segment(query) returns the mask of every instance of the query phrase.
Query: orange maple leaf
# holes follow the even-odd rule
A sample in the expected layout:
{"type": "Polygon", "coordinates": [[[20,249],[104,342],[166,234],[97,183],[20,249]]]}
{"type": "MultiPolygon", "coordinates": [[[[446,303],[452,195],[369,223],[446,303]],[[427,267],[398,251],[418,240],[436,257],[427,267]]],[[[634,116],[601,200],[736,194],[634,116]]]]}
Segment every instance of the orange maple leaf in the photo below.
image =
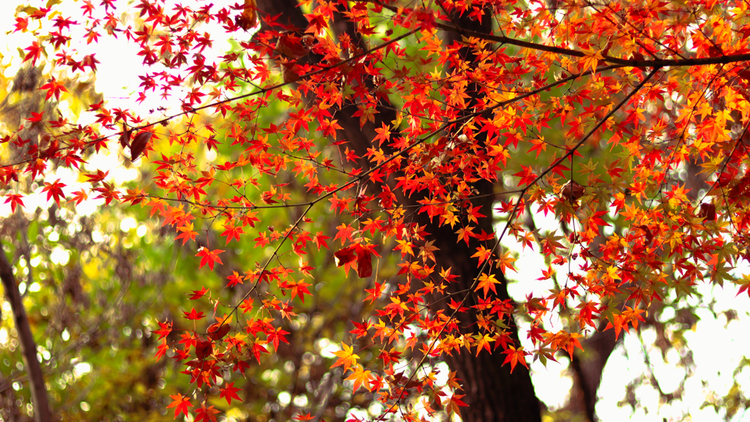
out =
{"type": "Polygon", "coordinates": [[[473,291],[477,291],[483,288],[483,293],[486,298],[488,293],[491,289],[496,295],[497,293],[495,285],[500,283],[493,274],[487,274],[485,273],[481,275],[480,274],[477,286],[473,291]]]}
{"type": "Polygon", "coordinates": [[[367,371],[360,365],[356,365],[352,374],[344,380],[352,380],[354,383],[352,392],[356,392],[362,385],[369,390],[369,383],[371,376],[371,371],[367,371]]]}
{"type": "Polygon", "coordinates": [[[359,356],[353,353],[353,346],[348,346],[342,342],[342,350],[332,353],[340,358],[331,366],[331,368],[342,365],[344,366],[344,370],[346,371],[353,365],[357,365],[357,359],[359,359],[359,356]]]}
{"type": "Polygon", "coordinates": [[[516,366],[519,362],[528,369],[525,357],[526,353],[523,349],[523,347],[516,348],[512,346],[508,346],[508,348],[503,352],[507,355],[505,360],[504,360],[503,364],[510,363],[511,367],[511,374],[516,366]]]}

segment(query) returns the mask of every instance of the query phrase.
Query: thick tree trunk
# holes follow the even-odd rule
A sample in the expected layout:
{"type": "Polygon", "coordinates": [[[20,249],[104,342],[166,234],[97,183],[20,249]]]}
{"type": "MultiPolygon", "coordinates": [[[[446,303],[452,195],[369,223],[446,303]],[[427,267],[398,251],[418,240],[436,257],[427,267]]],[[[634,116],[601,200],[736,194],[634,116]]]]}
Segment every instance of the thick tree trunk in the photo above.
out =
{"type": "MultiPolygon", "coordinates": [[[[467,422],[512,421],[541,421],[540,403],[535,394],[529,371],[519,363],[511,373],[509,365],[503,365],[505,355],[498,352],[491,355],[485,352],[478,354],[463,353],[448,358],[449,365],[458,371],[458,376],[464,380],[465,402],[470,406],[462,412],[462,419],[467,422]]],[[[470,295],[464,306],[469,307],[477,302],[471,288],[474,281],[480,274],[476,261],[469,257],[476,252],[477,243],[468,245],[464,242],[457,242],[457,236],[449,226],[435,227],[428,227],[427,231],[433,234],[436,241],[435,245],[441,249],[437,262],[446,267],[450,265],[453,274],[460,274],[460,278],[450,286],[454,292],[463,291],[470,295]]],[[[489,182],[483,180],[472,185],[477,191],[478,199],[472,200],[473,206],[481,206],[481,213],[489,217],[480,220],[476,232],[495,233],[492,220],[494,199],[493,192],[494,186],[489,182]]],[[[453,21],[457,27],[478,32],[488,33],[492,32],[492,19],[486,18],[479,22],[464,16],[452,16],[453,21]]],[[[503,274],[495,268],[486,269],[502,282],[497,288],[497,297],[501,300],[510,299],[507,289],[507,282],[503,274]]],[[[462,319],[462,327],[478,327],[475,312],[457,315],[462,319]]],[[[470,62],[475,59],[473,51],[467,47],[457,51],[460,59],[470,62]]],[[[446,45],[450,46],[461,41],[461,33],[449,32],[446,36],[446,45]]],[[[514,321],[510,321],[511,336],[519,346],[518,332],[514,321]]],[[[492,11],[488,11],[487,16],[491,16],[492,11]]],[[[478,136],[479,142],[484,141],[478,136]]]]}
{"type": "Polygon", "coordinates": [[[18,334],[25,365],[27,371],[34,409],[34,420],[38,422],[46,422],[51,420],[51,416],[47,393],[41,368],[37,355],[36,347],[26,313],[22,302],[22,298],[15,279],[12,268],[0,243],[0,278],[4,287],[6,297],[11,306],[14,321],[18,334]]]}
{"type": "MultiPolygon", "coordinates": [[[[541,421],[540,404],[535,394],[529,371],[519,363],[511,374],[509,365],[503,365],[505,356],[498,351],[491,355],[486,352],[481,352],[478,356],[465,350],[459,354],[455,354],[447,359],[450,366],[463,381],[465,397],[462,399],[470,406],[462,410],[462,420],[466,422],[501,422],[505,421],[532,422],[541,421]]],[[[468,293],[469,297],[463,306],[468,307],[476,303],[476,298],[470,288],[474,280],[479,274],[476,261],[470,258],[478,245],[457,242],[457,236],[449,226],[437,227],[433,225],[427,228],[435,240],[435,245],[441,249],[435,253],[437,262],[443,267],[451,267],[451,273],[461,275],[456,281],[450,285],[451,292],[463,292],[459,298],[468,293]]],[[[482,199],[473,201],[473,206],[482,206],[481,214],[492,215],[492,185],[488,182],[481,182],[474,185],[482,199]]],[[[503,300],[509,299],[506,280],[502,273],[493,268],[490,270],[502,284],[496,286],[498,299],[503,300]]],[[[455,315],[461,322],[462,329],[466,330],[477,326],[477,319],[474,312],[455,315]]],[[[491,219],[485,218],[480,221],[476,231],[494,232],[491,219]]],[[[518,345],[518,338],[515,324],[510,323],[511,335],[518,345]]]]}
{"type": "MultiPolygon", "coordinates": [[[[509,365],[502,365],[505,355],[482,353],[478,356],[464,351],[447,358],[451,369],[457,371],[457,377],[463,380],[464,392],[466,396],[462,399],[470,406],[461,410],[462,420],[466,422],[537,422],[541,420],[539,402],[534,392],[529,372],[522,365],[518,365],[511,375],[509,365]]],[[[457,236],[449,226],[439,227],[433,223],[422,213],[419,217],[440,250],[435,252],[436,260],[443,268],[452,267],[452,274],[460,274],[460,279],[450,287],[456,291],[464,291],[460,295],[474,294],[468,290],[479,273],[476,263],[471,257],[477,245],[468,246],[464,243],[457,243],[457,236]]],[[[360,126],[359,118],[352,115],[357,107],[346,107],[336,113],[336,118],[343,129],[340,138],[348,141],[349,147],[363,157],[376,133],[373,128],[381,126],[381,121],[390,124],[396,117],[394,110],[388,107],[379,107],[375,125],[368,122],[364,127],[360,126]]],[[[306,28],[307,22],[295,0],[258,0],[257,4],[262,16],[282,15],[277,21],[295,26],[301,30],[306,28]]],[[[479,182],[474,186],[482,199],[474,201],[474,206],[481,205],[483,215],[492,216],[493,186],[490,182],[479,182]]],[[[333,26],[337,33],[346,32],[356,44],[361,40],[352,26],[338,16],[333,26]]],[[[464,330],[475,328],[477,320],[474,313],[458,315],[464,330]]],[[[503,283],[497,288],[499,299],[509,298],[504,277],[501,272],[495,272],[495,277],[503,283]]],[[[494,232],[491,218],[486,218],[480,222],[477,231],[494,232]]],[[[489,31],[489,27],[480,27],[468,22],[472,29],[489,31]]],[[[403,199],[408,203],[403,205],[415,205],[418,198],[403,199]]],[[[517,332],[514,324],[510,324],[513,338],[517,339],[517,332]]],[[[470,307],[475,301],[471,296],[465,305],[470,307]]],[[[444,300],[437,303],[435,309],[446,305],[444,300]]],[[[451,42],[454,36],[460,39],[460,34],[451,34],[451,42]]]]}

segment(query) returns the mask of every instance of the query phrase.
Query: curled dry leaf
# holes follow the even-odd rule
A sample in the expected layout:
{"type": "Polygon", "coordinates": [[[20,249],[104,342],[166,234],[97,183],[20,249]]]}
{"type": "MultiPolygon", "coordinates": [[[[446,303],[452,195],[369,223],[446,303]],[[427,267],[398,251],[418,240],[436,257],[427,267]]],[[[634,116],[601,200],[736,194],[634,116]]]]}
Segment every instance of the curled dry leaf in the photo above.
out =
{"type": "Polygon", "coordinates": [[[358,244],[341,249],[333,254],[337,267],[348,265],[355,264],[358,277],[365,278],[372,276],[372,251],[358,244]]]}
{"type": "Polygon", "coordinates": [[[338,251],[334,253],[334,257],[335,261],[337,267],[340,267],[349,263],[353,261],[357,258],[355,252],[354,246],[349,246],[338,251]]]}
{"type": "Polygon", "coordinates": [[[213,353],[213,342],[209,340],[199,340],[196,344],[195,348],[196,350],[196,354],[198,359],[203,359],[209,356],[213,353]]]}
{"type": "Polygon", "coordinates": [[[699,213],[699,217],[704,218],[704,221],[716,221],[716,212],[715,205],[711,203],[702,203],[700,207],[699,213]]]}
{"type": "Polygon", "coordinates": [[[358,277],[362,278],[366,278],[372,276],[372,255],[364,250],[362,249],[357,252],[357,273],[358,277]]]}
{"type": "Polygon", "coordinates": [[[255,0],[244,0],[244,6],[243,13],[236,18],[236,24],[240,27],[246,31],[256,26],[257,22],[257,8],[255,0]]]}
{"type": "Polygon", "coordinates": [[[153,134],[152,132],[143,131],[137,134],[132,141],[130,145],[131,155],[131,161],[134,161],[142,154],[146,147],[153,134]]]}
{"type": "Polygon", "coordinates": [[[296,66],[292,63],[282,63],[282,73],[283,79],[285,83],[289,83],[296,82],[300,78],[299,74],[295,70],[296,66]]]}
{"type": "Polygon", "coordinates": [[[45,148],[51,142],[53,138],[50,134],[45,132],[38,135],[38,145],[39,149],[45,148]]]}
{"type": "Polygon", "coordinates": [[[558,195],[568,201],[572,202],[577,200],[585,194],[585,187],[572,180],[570,180],[562,186],[559,191],[558,195]]]}
{"type": "Polygon", "coordinates": [[[123,128],[123,130],[119,138],[119,141],[122,148],[125,148],[126,146],[130,147],[130,131],[125,128],[123,128]]]}
{"type": "Polygon", "coordinates": [[[208,327],[207,332],[209,333],[209,337],[214,340],[219,340],[225,336],[229,332],[230,328],[230,324],[226,323],[214,323],[208,327]]]}
{"type": "Polygon", "coordinates": [[[276,46],[276,51],[283,56],[293,60],[305,56],[307,53],[307,49],[301,38],[294,34],[290,33],[285,33],[278,38],[276,46]]]}

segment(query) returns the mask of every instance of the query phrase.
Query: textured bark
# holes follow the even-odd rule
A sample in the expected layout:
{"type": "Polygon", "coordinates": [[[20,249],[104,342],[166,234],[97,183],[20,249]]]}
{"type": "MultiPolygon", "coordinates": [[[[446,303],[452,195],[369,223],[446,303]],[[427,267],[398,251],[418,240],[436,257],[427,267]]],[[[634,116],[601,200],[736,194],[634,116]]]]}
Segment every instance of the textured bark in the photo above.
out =
{"type": "MultiPolygon", "coordinates": [[[[465,396],[463,400],[470,406],[461,410],[463,422],[501,422],[505,421],[528,422],[541,421],[540,404],[535,394],[529,373],[524,366],[518,365],[511,375],[509,365],[502,365],[505,355],[481,353],[478,357],[464,350],[461,354],[455,353],[446,360],[463,382],[465,396]]],[[[476,264],[471,257],[477,245],[468,246],[463,243],[457,243],[456,235],[449,226],[441,227],[428,219],[425,212],[417,216],[419,224],[425,225],[440,250],[435,252],[436,260],[442,268],[452,267],[452,274],[460,274],[459,280],[451,285],[452,291],[464,291],[463,296],[479,274],[476,264]]],[[[380,127],[382,121],[389,125],[397,116],[391,107],[379,107],[375,125],[369,122],[362,128],[358,117],[352,116],[357,107],[345,106],[335,116],[344,131],[339,131],[338,138],[347,141],[350,148],[362,157],[372,145],[371,140],[377,135],[373,128],[380,127]]],[[[257,4],[262,16],[283,14],[279,21],[291,23],[301,30],[305,30],[306,22],[295,0],[258,0],[257,4]]],[[[492,216],[493,186],[490,182],[479,182],[474,187],[483,199],[474,201],[474,206],[481,205],[483,215],[492,216]]],[[[352,25],[338,15],[333,26],[338,33],[346,32],[356,44],[361,40],[352,25]]],[[[462,327],[465,331],[476,327],[477,317],[472,313],[459,315],[462,327]]],[[[501,273],[495,271],[495,277],[503,283],[497,289],[500,300],[509,298],[504,277],[501,273]]],[[[480,222],[477,232],[483,231],[490,233],[494,231],[491,218],[485,218],[480,222]]],[[[469,25],[470,29],[487,32],[490,28],[486,24],[483,28],[471,22],[458,19],[456,23],[469,25]]],[[[415,205],[418,198],[401,198],[405,205],[415,205]]],[[[460,34],[449,34],[449,42],[460,38],[460,34]]],[[[437,302],[435,310],[445,306],[445,300],[437,302]]],[[[513,337],[517,339],[516,327],[511,323],[513,337]]],[[[469,297],[466,306],[474,304],[474,297],[469,297]]],[[[363,159],[362,166],[367,167],[368,163],[363,159]]]]}
{"type": "MultiPolygon", "coordinates": [[[[491,355],[483,351],[478,356],[464,351],[460,354],[455,354],[446,360],[463,381],[465,397],[463,399],[470,407],[462,409],[462,421],[469,422],[516,421],[521,422],[541,420],[540,404],[535,394],[529,371],[519,363],[511,374],[509,365],[503,365],[505,356],[498,351],[491,355]]],[[[440,228],[433,226],[428,228],[440,250],[436,254],[437,262],[443,267],[452,267],[451,274],[461,274],[457,281],[450,285],[451,292],[465,291],[470,288],[475,278],[479,276],[479,270],[474,260],[470,258],[477,245],[467,246],[464,242],[456,243],[456,235],[448,225],[440,228]]],[[[473,206],[482,205],[481,214],[492,215],[492,185],[488,182],[480,182],[475,185],[483,199],[473,201],[473,206]]],[[[492,272],[501,283],[497,287],[497,297],[501,300],[509,299],[506,280],[502,273],[493,268],[492,272]]],[[[470,313],[457,314],[465,331],[469,327],[477,327],[476,314],[470,313]]],[[[489,233],[494,230],[491,219],[481,219],[476,231],[489,233]]],[[[470,296],[464,306],[468,307],[476,303],[474,294],[469,292],[470,296]]],[[[516,326],[511,323],[512,337],[518,342],[516,326]]]]}
{"type": "MultiPolygon", "coordinates": [[[[494,354],[482,353],[477,356],[466,352],[448,358],[449,365],[458,371],[458,376],[463,379],[466,396],[465,401],[469,406],[466,410],[462,410],[462,419],[467,422],[512,421],[541,421],[540,404],[535,394],[529,371],[521,365],[517,365],[511,374],[510,365],[503,365],[505,356],[498,351],[494,354]]],[[[459,242],[452,228],[448,226],[438,227],[428,227],[428,231],[437,239],[435,245],[441,249],[437,262],[446,267],[451,266],[453,274],[460,274],[460,278],[450,286],[453,291],[464,291],[471,288],[474,281],[480,274],[475,261],[470,258],[478,245],[459,242]]],[[[494,199],[493,195],[494,185],[484,180],[473,184],[480,199],[472,200],[473,206],[481,206],[481,213],[487,216],[492,216],[494,199]]],[[[490,33],[492,29],[492,19],[483,19],[481,23],[464,16],[452,16],[453,22],[456,27],[482,33],[490,33]]],[[[495,268],[488,269],[501,283],[497,288],[497,297],[501,300],[510,299],[507,289],[507,281],[502,273],[495,268]]],[[[463,327],[477,327],[476,313],[470,312],[465,314],[459,314],[463,327]]],[[[479,221],[476,232],[494,233],[492,218],[486,218],[479,221]]],[[[461,41],[462,34],[455,32],[448,32],[446,42],[448,46],[461,41]]],[[[473,52],[466,47],[458,50],[461,59],[470,62],[474,60],[473,52]]],[[[519,344],[517,328],[511,320],[511,337],[519,344]]],[[[476,297],[472,291],[464,306],[470,306],[476,303],[476,297]]],[[[477,136],[478,141],[483,142],[483,138],[477,136]]]]}
{"type": "Polygon", "coordinates": [[[0,278],[4,287],[6,297],[11,306],[14,321],[18,334],[25,365],[27,371],[34,409],[34,420],[38,422],[46,422],[51,420],[51,416],[47,393],[39,360],[37,358],[36,346],[18,287],[9,262],[0,243],[0,278]]]}

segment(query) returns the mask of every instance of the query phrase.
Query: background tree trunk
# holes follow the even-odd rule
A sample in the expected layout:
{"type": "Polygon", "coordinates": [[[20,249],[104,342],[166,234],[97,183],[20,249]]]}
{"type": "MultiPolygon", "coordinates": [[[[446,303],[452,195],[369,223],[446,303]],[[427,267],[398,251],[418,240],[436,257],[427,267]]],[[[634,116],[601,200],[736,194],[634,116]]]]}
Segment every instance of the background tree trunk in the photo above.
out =
{"type": "Polygon", "coordinates": [[[37,355],[36,347],[26,313],[22,302],[22,298],[11,266],[0,243],[0,278],[4,287],[6,297],[11,306],[14,322],[17,330],[28,378],[34,406],[34,420],[38,422],[46,422],[51,421],[51,416],[47,393],[41,368],[37,355]]]}

